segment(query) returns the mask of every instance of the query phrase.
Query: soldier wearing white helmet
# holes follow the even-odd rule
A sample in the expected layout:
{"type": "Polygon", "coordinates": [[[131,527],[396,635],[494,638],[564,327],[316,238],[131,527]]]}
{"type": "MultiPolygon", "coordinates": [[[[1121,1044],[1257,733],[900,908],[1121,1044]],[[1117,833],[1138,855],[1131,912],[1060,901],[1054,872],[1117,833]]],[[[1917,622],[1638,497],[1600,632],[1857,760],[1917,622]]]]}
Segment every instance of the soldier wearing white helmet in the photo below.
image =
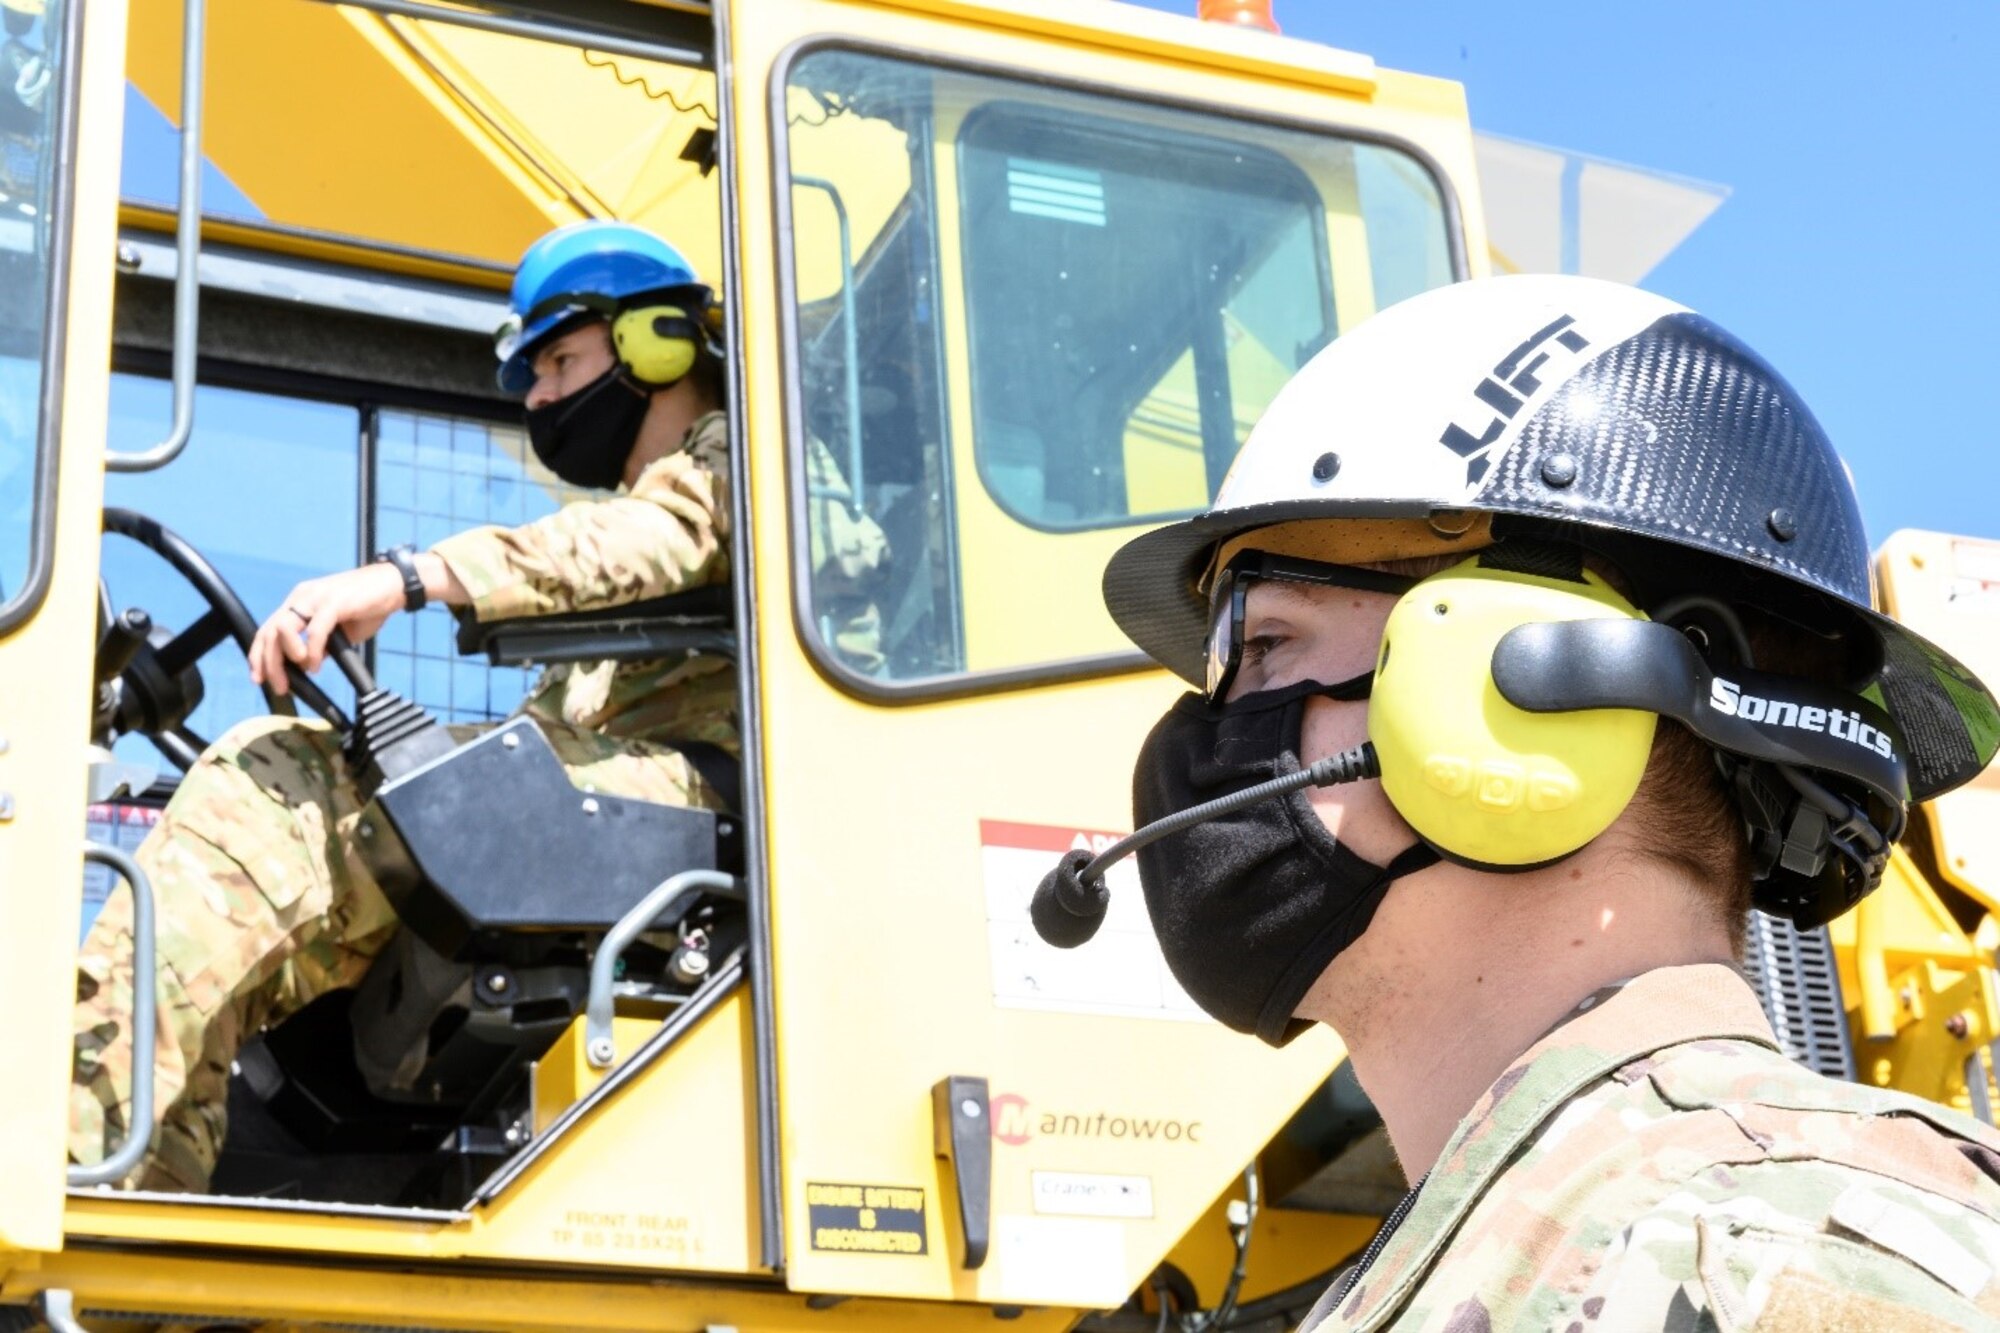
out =
{"type": "MultiPolygon", "coordinates": [[[[1109,610],[1136,643],[1195,686],[1147,738],[1134,775],[1141,881],[1166,959],[1193,998],[1221,1021],[1279,1045],[1314,1020],[1336,1027],[1416,1190],[1305,1326],[1320,1329],[1991,1327],[2000,1315],[2000,1135],[1932,1103],[1827,1079],[1785,1059],[1737,963],[1750,906],[1813,927],[1874,890],[1911,804],[1970,779],[2000,745],[2000,707],[1950,656],[1870,608],[1867,547],[1846,470],[1795,391],[1747,347],[1693,312],[1650,294],[1582,278],[1520,277],[1461,284],[1402,302],[1338,340],[1296,376],[1258,425],[1208,513],[1139,537],[1115,555],[1104,580],[1109,610]]],[[[1103,890],[1075,853],[1038,896],[1036,922],[1055,943],[1086,939],[1103,890]]]]}

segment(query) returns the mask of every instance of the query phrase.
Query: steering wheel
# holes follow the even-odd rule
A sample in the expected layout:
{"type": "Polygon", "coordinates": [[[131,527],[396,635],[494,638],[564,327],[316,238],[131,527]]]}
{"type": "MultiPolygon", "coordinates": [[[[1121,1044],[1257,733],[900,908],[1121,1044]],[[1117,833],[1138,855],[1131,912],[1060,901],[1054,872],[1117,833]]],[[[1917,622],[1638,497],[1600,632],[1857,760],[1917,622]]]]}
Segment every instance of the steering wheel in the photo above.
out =
{"type": "MultiPolygon", "coordinates": [[[[99,696],[95,730],[109,739],[121,734],[140,733],[181,770],[189,769],[209,743],[184,724],[205,693],[196,663],[227,638],[247,655],[258,624],[217,569],[184,539],[155,520],[130,509],[106,507],[102,530],[133,540],[164,560],[201,596],[209,609],[178,633],[153,624],[145,611],[132,608],[115,617],[105,614],[97,661],[99,696]]],[[[352,726],[344,712],[308,677],[294,668],[287,668],[292,692],[344,735],[352,726]]],[[[272,714],[297,716],[292,700],[266,685],[261,690],[272,714]]]]}

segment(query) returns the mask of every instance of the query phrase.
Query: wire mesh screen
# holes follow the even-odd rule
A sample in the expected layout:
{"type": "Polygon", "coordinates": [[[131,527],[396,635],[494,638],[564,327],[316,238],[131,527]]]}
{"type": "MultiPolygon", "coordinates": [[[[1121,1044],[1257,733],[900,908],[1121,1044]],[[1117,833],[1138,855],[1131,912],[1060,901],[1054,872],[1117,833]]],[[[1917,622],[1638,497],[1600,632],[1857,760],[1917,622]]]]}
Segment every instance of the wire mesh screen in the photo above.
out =
{"type": "MultiPolygon", "coordinates": [[[[466,417],[383,409],[377,419],[373,497],[375,542],[380,549],[407,542],[421,551],[452,534],[483,525],[516,526],[544,516],[566,503],[596,494],[564,486],[534,460],[521,429],[466,417]]],[[[502,718],[515,708],[533,682],[532,670],[489,666],[482,658],[461,658],[455,650],[455,623],[447,609],[433,606],[415,614],[392,617],[376,641],[376,674],[379,682],[449,722],[479,722],[502,718]]]]}
{"type": "Polygon", "coordinates": [[[1753,911],[1743,967],[1787,1056],[1825,1075],[1852,1081],[1855,1076],[1851,1045],[1831,941],[1824,927],[1801,933],[1788,922],[1753,911]]]}

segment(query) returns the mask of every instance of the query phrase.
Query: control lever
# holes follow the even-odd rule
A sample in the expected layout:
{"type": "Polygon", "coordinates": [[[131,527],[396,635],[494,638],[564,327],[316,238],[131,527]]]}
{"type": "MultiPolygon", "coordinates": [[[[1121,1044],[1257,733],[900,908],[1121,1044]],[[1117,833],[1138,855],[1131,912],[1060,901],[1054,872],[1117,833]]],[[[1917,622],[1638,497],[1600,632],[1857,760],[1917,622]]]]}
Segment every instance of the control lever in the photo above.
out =
{"type": "Polygon", "coordinates": [[[96,654],[95,667],[97,682],[101,685],[115,681],[126,669],[147,642],[153,626],[150,615],[142,609],[130,607],[109,624],[100,640],[96,654]]]}

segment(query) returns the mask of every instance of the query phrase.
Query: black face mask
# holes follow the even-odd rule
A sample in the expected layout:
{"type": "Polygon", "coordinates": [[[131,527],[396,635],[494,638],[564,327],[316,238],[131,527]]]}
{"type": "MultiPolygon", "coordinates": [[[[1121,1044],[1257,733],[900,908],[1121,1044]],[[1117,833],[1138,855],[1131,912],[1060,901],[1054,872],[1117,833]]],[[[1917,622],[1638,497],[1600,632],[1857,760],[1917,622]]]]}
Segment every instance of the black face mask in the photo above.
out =
{"type": "Polygon", "coordinates": [[[610,490],[618,487],[650,404],[650,393],[614,366],[601,377],[564,398],[525,412],[525,423],[531,446],[542,463],[561,480],[576,487],[610,490]]]}
{"type": "MultiPolygon", "coordinates": [[[[1311,1025],[1292,1013],[1328,963],[1363,933],[1393,880],[1435,863],[1438,855],[1421,842],[1380,868],[1340,844],[1315,814],[1305,789],[1191,826],[1137,852],[1141,883],[1157,938],[1173,975],[1202,1009],[1231,1028],[1282,1046],[1311,1025]]],[[[1134,775],[1134,814],[1137,827],[1302,768],[1299,752],[1306,701],[1315,696],[1351,700],[1368,697],[1371,674],[1334,685],[1307,682],[1213,706],[1200,695],[1186,694],[1157,724],[1141,749],[1134,775]]]]}

